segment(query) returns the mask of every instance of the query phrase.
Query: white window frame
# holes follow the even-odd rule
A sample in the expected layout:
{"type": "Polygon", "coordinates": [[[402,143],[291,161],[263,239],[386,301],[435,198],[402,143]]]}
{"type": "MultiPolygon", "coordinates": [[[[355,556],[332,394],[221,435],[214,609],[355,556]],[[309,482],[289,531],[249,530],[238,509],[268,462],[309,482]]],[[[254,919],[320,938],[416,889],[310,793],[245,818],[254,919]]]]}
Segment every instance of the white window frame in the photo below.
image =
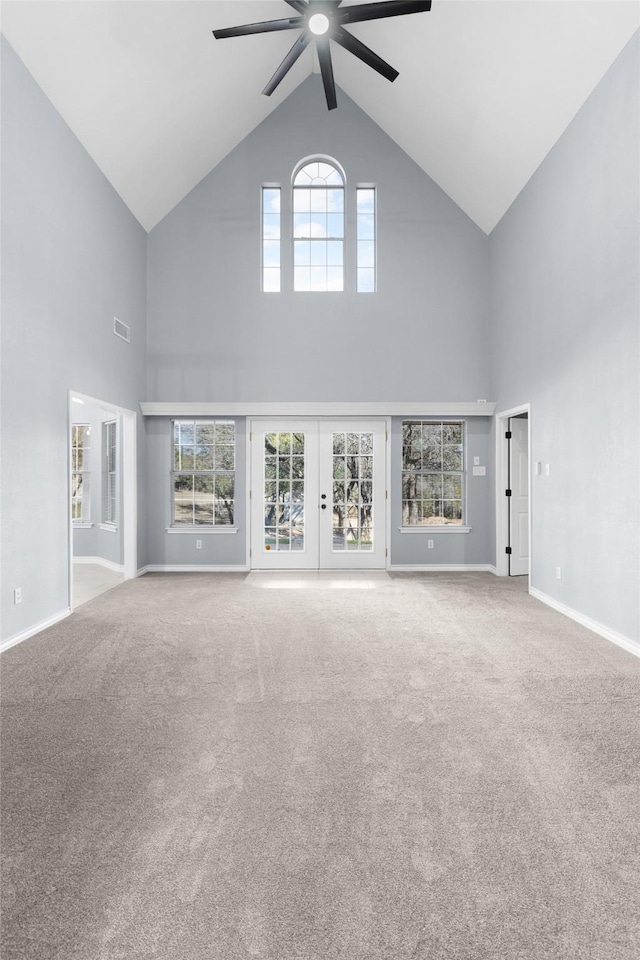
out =
{"type": "Polygon", "coordinates": [[[347,263],[347,178],[341,165],[332,157],[321,155],[314,155],[305,158],[298,163],[294,169],[291,180],[291,212],[290,216],[291,236],[291,288],[294,293],[344,293],[346,289],[347,263]],[[294,223],[296,211],[295,206],[295,191],[306,189],[315,191],[334,189],[342,190],[343,195],[342,214],[342,237],[327,236],[319,238],[305,237],[296,237],[294,223]],[[328,286],[320,289],[296,289],[296,270],[295,253],[296,241],[306,240],[312,244],[322,242],[326,244],[330,242],[340,243],[342,247],[342,285],[340,290],[331,290],[328,286]],[[323,185],[319,184],[306,186],[300,184],[296,185],[296,179],[304,168],[313,163],[323,163],[333,168],[340,177],[342,181],[340,185],[323,185]]]}
{"type": "Polygon", "coordinates": [[[467,435],[466,420],[454,418],[405,418],[401,422],[401,453],[400,486],[401,512],[401,533],[468,533],[471,529],[467,524],[467,495],[466,472],[467,435]],[[423,469],[411,472],[419,476],[438,474],[444,477],[445,474],[455,474],[460,477],[461,491],[461,521],[445,521],[438,523],[420,523],[406,524],[404,520],[404,477],[407,472],[404,468],[404,426],[408,423],[417,423],[429,425],[457,425],[461,426],[462,444],[462,465],[461,470],[446,470],[443,463],[441,471],[423,469]]]}
{"type": "Polygon", "coordinates": [[[86,468],[90,461],[91,445],[86,443],[86,439],[91,433],[91,425],[87,423],[72,422],[71,441],[71,500],[72,522],[75,528],[91,527],[91,470],[86,468]],[[74,506],[80,503],[80,517],[74,517],[74,506]],[[78,453],[82,449],[82,469],[78,469],[78,453]],[[79,428],[84,428],[85,432],[81,444],[79,440],[79,428]],[[77,476],[81,481],[77,489],[75,484],[77,476]]]}
{"type": "Polygon", "coordinates": [[[171,422],[171,474],[170,491],[171,500],[170,509],[170,526],[168,532],[177,533],[198,531],[198,533],[215,532],[236,532],[236,513],[238,506],[236,497],[237,481],[237,475],[236,424],[235,420],[218,418],[213,419],[205,418],[174,418],[171,422]],[[175,460],[176,438],[176,425],[193,426],[194,430],[199,426],[218,426],[233,427],[233,469],[217,469],[215,462],[212,469],[200,470],[193,468],[176,469],[175,460]],[[213,523],[208,522],[176,523],[175,512],[175,484],[176,478],[183,475],[209,477],[213,480],[214,485],[213,514],[213,523]],[[226,522],[216,522],[216,508],[215,485],[217,477],[231,477],[233,481],[233,520],[226,522]]]}
{"type": "Polygon", "coordinates": [[[102,520],[101,527],[113,530],[117,529],[118,505],[118,423],[116,419],[102,422],[102,520]]]}
{"type": "MultiPolygon", "coordinates": [[[[369,294],[377,292],[377,191],[375,184],[357,184],[356,189],[356,293],[369,294]],[[366,238],[361,236],[359,201],[361,191],[373,192],[373,209],[372,213],[373,221],[373,238],[366,238]],[[360,267],[361,247],[365,243],[373,243],[373,266],[364,268],[360,267]],[[361,289],[360,282],[360,269],[371,269],[373,273],[373,287],[369,289],[361,289]]],[[[368,213],[361,216],[369,216],[368,213]]]]}
{"type": "Polygon", "coordinates": [[[280,184],[272,184],[264,183],[261,189],[261,288],[263,293],[280,293],[282,289],[282,192],[280,184]],[[265,236],[265,215],[275,216],[276,211],[266,211],[265,206],[265,191],[278,191],[279,196],[278,225],[278,238],[265,236]],[[270,242],[274,243],[278,242],[278,267],[265,267],[265,243],[270,242]],[[278,277],[277,289],[269,287],[266,282],[267,278],[267,270],[275,272],[276,268],[278,277]]]}

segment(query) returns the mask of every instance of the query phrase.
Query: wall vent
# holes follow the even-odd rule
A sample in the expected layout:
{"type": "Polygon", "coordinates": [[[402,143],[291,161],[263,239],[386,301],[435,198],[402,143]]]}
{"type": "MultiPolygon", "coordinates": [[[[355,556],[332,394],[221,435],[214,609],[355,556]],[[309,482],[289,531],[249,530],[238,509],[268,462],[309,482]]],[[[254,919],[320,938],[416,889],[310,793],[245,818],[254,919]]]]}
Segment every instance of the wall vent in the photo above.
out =
{"type": "Polygon", "coordinates": [[[130,328],[127,324],[120,320],[116,317],[114,317],[114,334],[127,342],[130,342],[130,328]]]}

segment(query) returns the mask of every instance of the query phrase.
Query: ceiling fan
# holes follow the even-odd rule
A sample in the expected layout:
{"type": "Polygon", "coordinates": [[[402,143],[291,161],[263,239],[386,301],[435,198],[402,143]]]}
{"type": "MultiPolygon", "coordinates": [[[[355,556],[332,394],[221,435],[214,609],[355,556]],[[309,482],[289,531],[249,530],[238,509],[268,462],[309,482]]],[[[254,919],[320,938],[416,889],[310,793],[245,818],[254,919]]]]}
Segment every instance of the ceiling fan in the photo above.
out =
{"type": "Polygon", "coordinates": [[[311,41],[315,41],[328,109],[336,109],[337,103],[330,48],[330,40],[334,41],[392,82],[397,78],[398,72],[346,29],[344,25],[376,19],[429,11],[431,7],[431,0],[383,0],[342,7],[342,0],[285,0],[300,16],[248,24],[213,31],[214,37],[218,39],[285,30],[301,30],[300,34],[262,92],[267,96],[271,95],[311,41]]]}

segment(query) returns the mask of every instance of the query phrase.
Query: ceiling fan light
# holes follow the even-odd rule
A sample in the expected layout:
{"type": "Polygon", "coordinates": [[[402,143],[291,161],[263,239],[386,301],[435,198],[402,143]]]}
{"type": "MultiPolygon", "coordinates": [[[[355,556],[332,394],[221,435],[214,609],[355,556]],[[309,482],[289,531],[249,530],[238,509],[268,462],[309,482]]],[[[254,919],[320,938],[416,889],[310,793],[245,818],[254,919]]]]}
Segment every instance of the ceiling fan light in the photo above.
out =
{"type": "Polygon", "coordinates": [[[328,31],[330,23],[326,15],[318,13],[311,16],[308,22],[308,26],[312,33],[316,35],[323,35],[328,31]]]}

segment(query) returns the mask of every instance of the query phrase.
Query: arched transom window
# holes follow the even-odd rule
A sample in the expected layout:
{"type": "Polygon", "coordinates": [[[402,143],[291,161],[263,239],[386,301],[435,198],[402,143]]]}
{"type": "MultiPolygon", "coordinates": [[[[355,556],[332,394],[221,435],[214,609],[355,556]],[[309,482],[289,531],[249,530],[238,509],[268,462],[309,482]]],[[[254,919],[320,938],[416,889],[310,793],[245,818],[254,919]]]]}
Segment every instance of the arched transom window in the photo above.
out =
{"type": "Polygon", "coordinates": [[[294,257],[294,291],[342,291],[344,287],[344,179],[337,167],[323,159],[305,163],[296,173],[293,182],[293,235],[294,257]]]}

